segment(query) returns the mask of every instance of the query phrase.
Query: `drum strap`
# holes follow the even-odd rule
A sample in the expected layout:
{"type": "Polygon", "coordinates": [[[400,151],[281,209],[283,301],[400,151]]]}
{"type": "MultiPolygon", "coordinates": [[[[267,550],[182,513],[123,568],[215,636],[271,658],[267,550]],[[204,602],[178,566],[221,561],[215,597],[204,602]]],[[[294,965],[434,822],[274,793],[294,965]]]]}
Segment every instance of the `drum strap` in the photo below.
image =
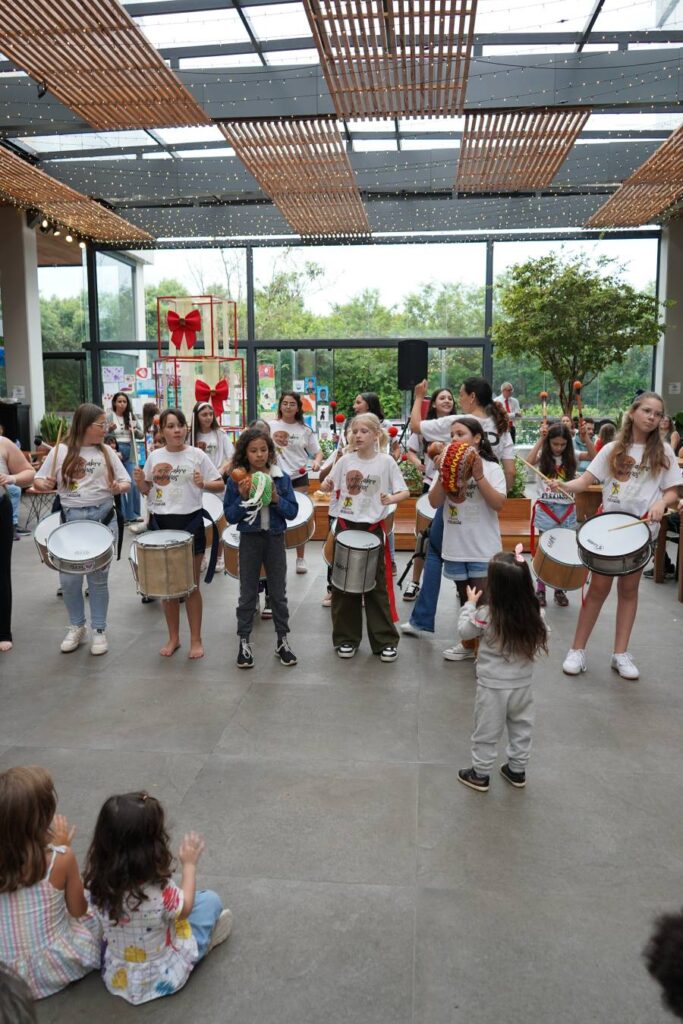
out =
{"type": "MultiPolygon", "coordinates": [[[[203,581],[208,584],[213,580],[218,554],[218,529],[211,515],[206,509],[202,508],[191,517],[183,528],[189,533],[194,534],[197,529],[203,528],[205,518],[212,527],[213,525],[211,549],[206,574],[203,581]]],[[[161,527],[156,519],[156,517],[153,513],[150,517],[149,530],[159,530],[161,527]]]]}
{"type": "Polygon", "coordinates": [[[576,506],[573,503],[568,505],[563,515],[559,518],[552,508],[539,499],[534,502],[530,523],[530,550],[532,557],[536,552],[536,542],[535,519],[536,508],[539,507],[544,512],[560,526],[569,516],[576,506]]]}
{"type": "MultiPolygon", "coordinates": [[[[385,578],[391,616],[393,622],[399,621],[399,617],[396,606],[395,595],[391,562],[391,553],[389,543],[389,536],[386,529],[385,520],[380,520],[379,522],[369,525],[368,532],[375,533],[381,531],[384,536],[384,540],[383,544],[384,554],[385,578]]],[[[342,529],[345,530],[349,528],[348,524],[340,515],[338,522],[342,529]]]]}

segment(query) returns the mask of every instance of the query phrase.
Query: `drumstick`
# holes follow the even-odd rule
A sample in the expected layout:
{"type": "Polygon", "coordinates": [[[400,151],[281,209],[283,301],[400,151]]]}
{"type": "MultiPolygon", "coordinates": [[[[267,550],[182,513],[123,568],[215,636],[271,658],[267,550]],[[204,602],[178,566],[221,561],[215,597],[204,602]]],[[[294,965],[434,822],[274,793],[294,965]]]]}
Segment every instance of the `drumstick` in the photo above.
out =
{"type": "Polygon", "coordinates": [[[554,481],[546,476],[533,465],[525,460],[521,460],[522,462],[548,484],[550,484],[553,489],[558,491],[573,502],[575,501],[575,496],[566,491],[554,481]]]}
{"type": "Polygon", "coordinates": [[[60,420],[57,437],[52,454],[51,472],[48,473],[48,476],[53,477],[55,472],[58,450],[61,440],[63,428],[63,420],[60,420]]]}
{"type": "MultiPolygon", "coordinates": [[[[650,521],[646,515],[634,521],[619,525],[608,529],[608,532],[613,532],[617,530],[621,530],[627,528],[646,522],[650,521]]],[[[675,513],[678,510],[671,508],[666,508],[663,514],[666,515],[675,513]]]]}

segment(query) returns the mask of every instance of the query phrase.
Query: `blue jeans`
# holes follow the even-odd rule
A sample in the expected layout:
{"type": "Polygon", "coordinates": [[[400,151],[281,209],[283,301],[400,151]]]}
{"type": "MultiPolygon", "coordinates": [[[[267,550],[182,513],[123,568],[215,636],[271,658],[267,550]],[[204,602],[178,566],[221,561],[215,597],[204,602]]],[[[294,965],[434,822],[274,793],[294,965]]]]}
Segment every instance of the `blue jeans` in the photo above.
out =
{"type": "Polygon", "coordinates": [[[121,511],[124,521],[129,521],[136,519],[140,516],[140,493],[136,485],[132,480],[133,468],[130,457],[131,453],[131,443],[119,442],[119,450],[122,457],[122,463],[124,468],[131,478],[131,490],[121,495],[121,511]]]}
{"type": "Polygon", "coordinates": [[[193,935],[197,942],[200,960],[207,954],[213,930],[223,909],[222,903],[218,895],[213,890],[204,890],[196,892],[192,910],[188,916],[188,921],[191,926],[193,935]]]}
{"type": "Polygon", "coordinates": [[[6,488],[12,507],[12,521],[15,528],[18,524],[18,516],[21,500],[22,491],[20,487],[14,484],[7,484],[6,488]]]}
{"type": "MultiPolygon", "coordinates": [[[[91,625],[94,630],[105,630],[109,599],[108,586],[108,577],[109,567],[85,574],[89,593],[91,625]]],[[[70,574],[59,572],[59,578],[70,625],[76,627],[86,625],[83,588],[83,575],[70,574]]],[[[105,518],[111,506],[109,502],[101,506],[65,509],[64,513],[67,522],[87,520],[100,521],[105,518]]],[[[115,516],[108,525],[116,541],[118,533],[115,516]]]]}
{"type": "Polygon", "coordinates": [[[437,508],[430,530],[429,540],[423,573],[421,590],[415,603],[410,618],[410,624],[417,629],[429,632],[434,632],[435,626],[435,617],[441,583],[442,565],[440,555],[436,552],[441,550],[443,538],[443,506],[437,508]]]}

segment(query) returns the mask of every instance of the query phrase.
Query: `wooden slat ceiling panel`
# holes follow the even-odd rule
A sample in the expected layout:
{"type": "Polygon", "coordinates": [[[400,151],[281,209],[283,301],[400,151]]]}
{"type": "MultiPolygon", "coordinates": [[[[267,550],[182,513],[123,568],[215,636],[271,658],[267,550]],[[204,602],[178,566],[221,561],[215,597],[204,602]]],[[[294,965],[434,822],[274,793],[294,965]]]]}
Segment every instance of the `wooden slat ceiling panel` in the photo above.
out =
{"type": "Polygon", "coordinates": [[[466,115],[457,171],[456,188],[459,192],[492,192],[537,189],[549,186],[590,116],[590,108],[547,108],[534,110],[473,112],[466,115]]]}
{"type": "Polygon", "coordinates": [[[118,130],[202,125],[212,123],[194,98],[165,64],[155,49],[117,0],[14,0],[3,5],[0,17],[0,51],[97,130],[118,130]]]}
{"type": "Polygon", "coordinates": [[[237,155],[294,229],[303,236],[320,235],[369,235],[369,223],[343,142],[335,121],[324,118],[289,118],[273,120],[247,120],[227,122],[219,126],[237,155]]]}
{"type": "Polygon", "coordinates": [[[639,226],[651,221],[664,212],[683,196],[683,126],[681,126],[638,168],[624,182],[609,200],[593,214],[585,226],[594,227],[623,227],[639,226]]]}
{"type": "Polygon", "coordinates": [[[477,0],[319,0],[303,0],[319,54],[323,71],[339,118],[345,119],[452,116],[463,112],[473,39],[477,0]]]}
{"type": "Polygon", "coordinates": [[[47,217],[56,221],[76,234],[102,242],[118,242],[151,241],[152,237],[145,231],[136,227],[93,200],[51,177],[14,154],[0,147],[0,199],[24,208],[37,208],[47,217]]]}

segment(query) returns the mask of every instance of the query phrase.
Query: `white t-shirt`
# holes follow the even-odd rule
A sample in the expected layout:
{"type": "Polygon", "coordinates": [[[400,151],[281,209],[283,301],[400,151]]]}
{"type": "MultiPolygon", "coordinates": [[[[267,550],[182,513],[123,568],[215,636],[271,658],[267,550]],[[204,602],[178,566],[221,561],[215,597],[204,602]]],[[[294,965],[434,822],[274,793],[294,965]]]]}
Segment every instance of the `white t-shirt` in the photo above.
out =
{"type": "MultiPolygon", "coordinates": [[[[540,476],[536,476],[536,488],[538,500],[547,503],[551,502],[555,504],[569,505],[573,504],[576,500],[556,491],[551,490],[546,482],[540,476]]],[[[556,474],[562,464],[562,456],[555,456],[556,474]]],[[[555,477],[561,484],[564,477],[555,477]]]]}
{"type": "Polygon", "coordinates": [[[195,438],[195,446],[204,451],[216,469],[232,458],[234,451],[234,445],[227,435],[222,429],[217,430],[213,429],[207,433],[196,433],[195,438]]]}
{"type": "Polygon", "coordinates": [[[355,452],[342,457],[333,469],[330,476],[338,493],[338,499],[336,503],[336,514],[349,521],[374,524],[385,518],[396,507],[382,505],[380,496],[406,490],[407,486],[397,464],[391,456],[378,452],[369,459],[363,459],[355,452]]]}
{"type": "Polygon", "coordinates": [[[423,483],[430,485],[433,479],[436,471],[436,465],[427,453],[426,449],[429,442],[424,441],[421,435],[413,432],[409,438],[406,446],[408,450],[418,455],[422,460],[425,470],[424,472],[423,483]]]}
{"type": "MultiPolygon", "coordinates": [[[[467,485],[467,496],[464,502],[454,503],[447,497],[443,507],[444,529],[442,547],[443,560],[456,562],[487,561],[502,548],[498,514],[486,502],[476,482],[471,478],[467,485]]],[[[483,474],[489,484],[502,494],[506,495],[506,483],[502,468],[496,463],[482,460],[483,474]]]]}
{"type": "MultiPolygon", "coordinates": [[[[491,444],[493,452],[500,461],[514,459],[514,445],[509,431],[505,431],[502,435],[498,435],[495,420],[491,417],[473,417],[481,422],[488,440],[491,444]]],[[[425,420],[420,422],[420,433],[426,442],[438,441],[447,443],[451,442],[451,426],[456,420],[469,418],[465,415],[458,414],[429,420],[425,420]]]]}
{"type": "Polygon", "coordinates": [[[663,492],[670,488],[683,486],[683,475],[670,445],[664,444],[665,453],[669,460],[669,468],[661,470],[656,474],[652,474],[647,466],[642,467],[641,462],[645,446],[641,444],[634,444],[629,447],[625,457],[626,461],[623,472],[614,477],[609,467],[610,456],[615,446],[615,441],[604,446],[586,468],[603,486],[602,504],[605,512],[626,512],[641,517],[646,513],[653,503],[660,499],[663,492]]]}
{"type": "Polygon", "coordinates": [[[201,509],[203,492],[193,481],[193,473],[198,469],[205,481],[217,480],[221,477],[207,455],[198,449],[187,445],[181,451],[175,452],[168,451],[165,447],[151,452],[144,467],[145,480],[152,484],[149,496],[151,506],[156,513],[177,515],[191,513],[201,509]]]}
{"type": "Polygon", "coordinates": [[[309,426],[298,422],[291,424],[286,423],[282,420],[270,421],[271,436],[275,446],[279,466],[294,480],[306,474],[306,466],[308,457],[315,457],[320,450],[316,436],[309,426]]]}
{"type": "Polygon", "coordinates": [[[48,455],[36,474],[37,478],[57,477],[57,488],[63,508],[80,508],[103,505],[108,499],[113,501],[106,464],[111,464],[114,479],[124,482],[130,482],[130,478],[116,453],[109,448],[101,449],[97,446],[82,446],[75,464],[72,468],[72,479],[68,483],[63,480],[61,470],[68,451],[67,444],[59,444],[56,459],[56,471],[53,467],[54,448],[48,455]]]}

